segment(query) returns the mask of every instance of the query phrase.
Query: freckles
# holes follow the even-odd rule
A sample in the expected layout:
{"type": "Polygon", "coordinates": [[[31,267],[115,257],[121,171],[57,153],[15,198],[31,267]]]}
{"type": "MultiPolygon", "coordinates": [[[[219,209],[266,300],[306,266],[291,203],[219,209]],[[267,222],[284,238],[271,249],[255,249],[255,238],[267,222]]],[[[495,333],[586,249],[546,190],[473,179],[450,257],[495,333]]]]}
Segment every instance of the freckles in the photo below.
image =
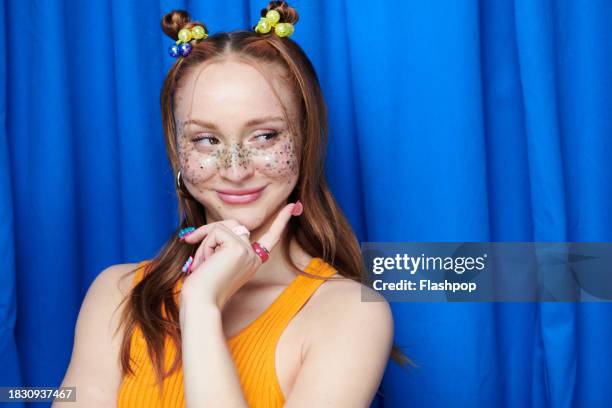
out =
{"type": "Polygon", "coordinates": [[[238,162],[242,167],[246,168],[250,165],[252,156],[253,156],[253,149],[247,147],[242,144],[239,144],[237,148],[237,152],[236,153],[238,162]]]}
{"type": "Polygon", "coordinates": [[[179,154],[182,170],[182,174],[186,181],[197,187],[200,184],[206,181],[214,175],[216,171],[216,159],[210,154],[197,151],[192,145],[180,145],[179,150],[179,154]]]}
{"type": "Polygon", "coordinates": [[[186,180],[196,186],[210,179],[216,172],[216,161],[209,155],[198,153],[194,153],[193,159],[193,163],[190,163],[188,157],[184,168],[186,180]]]}
{"type": "Polygon", "coordinates": [[[217,170],[230,168],[234,162],[235,163],[242,168],[248,168],[251,163],[251,159],[254,154],[254,150],[246,146],[242,143],[233,144],[226,148],[220,149],[215,156],[217,163],[217,170]]]}
{"type": "Polygon", "coordinates": [[[280,137],[277,143],[273,146],[267,149],[261,149],[257,155],[258,170],[270,177],[279,178],[291,177],[298,174],[298,161],[295,152],[295,146],[292,138],[285,135],[280,137]]]}
{"type": "Polygon", "coordinates": [[[215,169],[217,171],[221,170],[223,168],[228,168],[231,162],[228,159],[229,155],[227,154],[228,149],[219,149],[221,150],[214,151],[211,155],[211,162],[214,163],[215,169]]]}
{"type": "Polygon", "coordinates": [[[200,176],[201,181],[207,180],[214,175],[217,171],[217,163],[215,159],[211,155],[205,154],[201,154],[198,159],[198,163],[197,170],[200,176]]]}

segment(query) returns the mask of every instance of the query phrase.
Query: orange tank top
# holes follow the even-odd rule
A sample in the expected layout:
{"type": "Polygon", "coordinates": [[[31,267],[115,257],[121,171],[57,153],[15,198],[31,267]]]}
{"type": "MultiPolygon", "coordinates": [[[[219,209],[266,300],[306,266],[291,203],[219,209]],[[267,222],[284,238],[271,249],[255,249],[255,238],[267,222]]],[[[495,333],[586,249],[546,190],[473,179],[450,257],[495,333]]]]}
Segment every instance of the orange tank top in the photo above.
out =
{"type": "MultiPolygon", "coordinates": [[[[294,279],[268,307],[258,317],[232,337],[228,339],[227,343],[236,367],[244,397],[251,408],[266,408],[281,407],[285,401],[276,375],[275,364],[275,354],[277,342],[285,328],[294,316],[307,302],[324,280],[298,274],[294,279]]],[[[185,407],[182,365],[171,376],[165,377],[160,394],[155,382],[154,370],[148,355],[145,341],[140,330],[136,327],[131,338],[130,358],[135,375],[125,375],[119,388],[117,404],[118,408],[145,407],[149,408],[166,407],[185,407]]],[[[323,277],[329,277],[335,274],[336,270],[322,259],[314,256],[304,271],[310,274],[323,277]]],[[[168,337],[165,343],[164,370],[169,369],[176,355],[176,348],[168,337]]],[[[134,285],[142,278],[144,266],[148,261],[140,262],[134,278],[134,285]]],[[[179,290],[183,280],[179,280],[177,286],[179,290]]]]}

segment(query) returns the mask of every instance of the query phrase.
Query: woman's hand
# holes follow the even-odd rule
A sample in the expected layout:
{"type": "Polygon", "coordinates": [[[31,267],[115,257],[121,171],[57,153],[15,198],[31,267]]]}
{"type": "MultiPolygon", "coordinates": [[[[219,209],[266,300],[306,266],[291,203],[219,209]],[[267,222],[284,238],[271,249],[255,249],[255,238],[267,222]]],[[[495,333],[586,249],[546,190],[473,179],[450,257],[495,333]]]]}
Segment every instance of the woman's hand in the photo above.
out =
{"type": "MultiPolygon", "coordinates": [[[[225,220],[205,225],[197,229],[184,238],[187,243],[195,244],[201,241],[200,245],[195,254],[190,275],[186,277],[181,290],[181,307],[186,303],[195,301],[201,304],[212,305],[221,310],[234,293],[252,277],[262,263],[260,258],[252,248],[249,238],[246,234],[237,235],[231,229],[240,225],[237,220],[225,220]]],[[[301,204],[290,203],[281,210],[267,232],[257,241],[271,252],[279,241],[292,215],[301,213],[301,204]]]]}

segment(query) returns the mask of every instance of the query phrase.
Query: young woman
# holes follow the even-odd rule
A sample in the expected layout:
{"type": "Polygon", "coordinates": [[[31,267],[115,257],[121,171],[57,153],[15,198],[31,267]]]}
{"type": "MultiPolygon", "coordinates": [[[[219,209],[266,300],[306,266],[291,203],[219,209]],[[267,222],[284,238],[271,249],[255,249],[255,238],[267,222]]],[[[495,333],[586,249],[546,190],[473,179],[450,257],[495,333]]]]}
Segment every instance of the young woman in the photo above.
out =
{"type": "Polygon", "coordinates": [[[314,69],[300,47],[288,37],[298,19],[296,11],[284,2],[272,1],[264,10],[255,31],[236,31],[208,36],[205,24],[190,21],[187,12],[173,11],[162,18],[163,30],[178,42],[169,51],[178,58],[166,77],[161,98],[166,147],[177,181],[181,222],[177,232],[154,259],[136,264],[113,265],[102,272],[90,287],[79,314],[72,357],[62,386],[76,386],[77,406],[162,407],[368,407],[378,387],[392,347],[393,323],[387,302],[362,302],[362,262],[358,242],[328,189],[323,170],[327,130],[325,106],[314,69]]]}

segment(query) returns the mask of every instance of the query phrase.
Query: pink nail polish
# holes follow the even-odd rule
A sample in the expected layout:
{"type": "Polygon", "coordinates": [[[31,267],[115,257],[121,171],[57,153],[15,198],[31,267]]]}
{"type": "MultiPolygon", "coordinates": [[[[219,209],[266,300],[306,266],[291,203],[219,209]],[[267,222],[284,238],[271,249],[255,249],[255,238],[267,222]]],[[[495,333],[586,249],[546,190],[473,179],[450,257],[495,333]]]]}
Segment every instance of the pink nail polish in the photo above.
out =
{"type": "Polygon", "coordinates": [[[303,207],[302,203],[298,200],[295,204],[291,211],[291,214],[295,216],[297,216],[301,215],[303,211],[303,207]]]}

